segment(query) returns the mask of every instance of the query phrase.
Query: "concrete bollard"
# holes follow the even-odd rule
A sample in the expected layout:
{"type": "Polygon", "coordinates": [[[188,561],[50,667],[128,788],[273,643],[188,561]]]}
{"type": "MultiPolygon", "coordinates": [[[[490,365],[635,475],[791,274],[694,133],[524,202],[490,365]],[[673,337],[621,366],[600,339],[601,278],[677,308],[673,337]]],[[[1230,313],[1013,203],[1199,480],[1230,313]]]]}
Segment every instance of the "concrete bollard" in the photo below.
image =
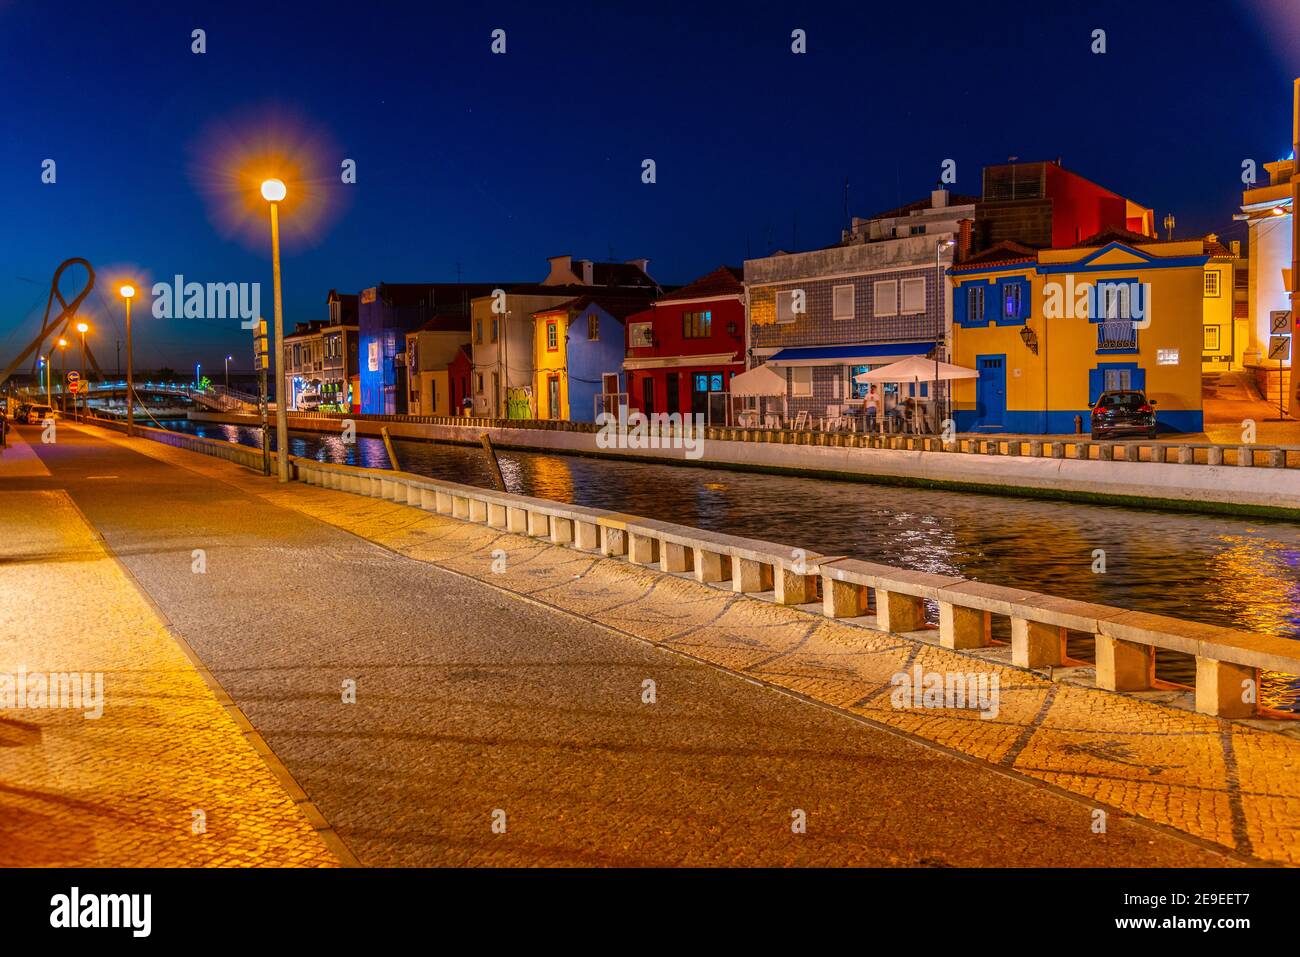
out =
{"type": "Polygon", "coordinates": [[[963,649],[983,647],[991,643],[988,633],[987,616],[983,611],[964,607],[945,602],[939,602],[940,643],[943,647],[953,649],[963,649]]]}
{"type": "Polygon", "coordinates": [[[435,492],[436,509],[437,513],[450,515],[453,511],[453,503],[451,493],[439,490],[435,492]]]}
{"type": "Polygon", "coordinates": [[[1022,444],[1021,440],[1014,439],[1009,441],[1008,439],[1006,453],[1009,456],[1021,456],[1022,444]]]}
{"type": "Polygon", "coordinates": [[[1154,675],[1154,647],[1098,634],[1095,639],[1096,655],[1096,681],[1099,688],[1112,691],[1128,691],[1145,690],[1151,687],[1154,675]]]}
{"type": "Polygon", "coordinates": [[[1128,443],[1123,446],[1124,454],[1124,460],[1127,462],[1137,462],[1141,461],[1141,445],[1134,443],[1128,443]]]}
{"type": "Polygon", "coordinates": [[[1224,464],[1224,451],[1223,447],[1215,445],[1207,449],[1207,464],[1213,466],[1220,466],[1224,464]]]}
{"type": "Polygon", "coordinates": [[[1099,460],[1104,461],[1114,461],[1114,445],[1111,443],[1104,443],[1098,446],[1099,460]]]}
{"type": "Polygon", "coordinates": [[[453,502],[453,517],[465,520],[469,519],[470,509],[470,499],[466,497],[453,494],[452,498],[453,502]]]}
{"type": "Polygon", "coordinates": [[[679,543],[669,542],[660,542],[660,554],[661,570],[667,573],[677,573],[691,571],[693,564],[693,550],[687,546],[679,543]]]}
{"type": "Polygon", "coordinates": [[[923,599],[897,592],[891,592],[876,588],[877,625],[883,631],[897,633],[916,631],[925,627],[925,609],[923,599]]]}
{"type": "Polygon", "coordinates": [[[1253,466],[1253,455],[1254,451],[1251,446],[1239,446],[1236,452],[1236,466],[1249,467],[1253,466]]]}
{"type": "Polygon", "coordinates": [[[532,537],[537,537],[548,538],[550,534],[549,516],[543,512],[527,511],[527,534],[532,537]]]}
{"type": "Polygon", "coordinates": [[[743,593],[762,592],[772,588],[772,567],[756,560],[733,557],[732,566],[732,583],[734,592],[743,593]]]}
{"type": "Polygon", "coordinates": [[[551,521],[551,542],[560,545],[567,545],[572,544],[574,537],[574,523],[571,519],[552,516],[551,521]]]}
{"type": "Polygon", "coordinates": [[[1065,641],[1065,629],[1021,618],[1011,617],[1012,661],[1016,666],[1034,669],[1060,665],[1064,661],[1065,641]]]}
{"type": "Polygon", "coordinates": [[[513,533],[526,533],[528,519],[526,510],[522,508],[511,506],[507,506],[507,521],[506,526],[507,530],[513,533]]]}
{"type": "Polygon", "coordinates": [[[1186,445],[1179,445],[1177,451],[1177,460],[1179,465],[1188,464],[1195,464],[1195,450],[1192,446],[1186,445]]]}
{"type": "Polygon", "coordinates": [[[575,546],[579,549],[586,551],[596,551],[600,545],[599,526],[592,522],[577,521],[575,525],[575,546]]]}
{"type": "Polygon", "coordinates": [[[659,563],[659,541],[654,537],[636,533],[628,533],[628,558],[631,563],[641,565],[653,565],[659,563]]]}
{"type": "Polygon", "coordinates": [[[627,554],[627,537],[624,530],[600,525],[601,535],[601,553],[611,558],[627,554]]]}
{"type": "Polygon", "coordinates": [[[1090,458],[1090,453],[1091,443],[1083,441],[1078,441],[1074,443],[1075,453],[1075,457],[1080,460],[1086,460],[1090,458]]]}
{"type": "Polygon", "coordinates": [[[796,605],[816,601],[817,577],[799,573],[783,567],[778,567],[773,570],[775,601],[783,605],[796,605]]]}
{"type": "Polygon", "coordinates": [[[832,618],[842,618],[859,617],[867,614],[868,606],[866,588],[858,583],[842,581],[823,575],[822,589],[823,595],[823,615],[832,618]]]}
{"type": "Polygon", "coordinates": [[[1195,703],[1197,712],[1224,718],[1242,718],[1251,716],[1257,712],[1259,673],[1256,668],[1196,656],[1195,703]]]}
{"type": "Polygon", "coordinates": [[[420,507],[425,510],[436,511],[436,494],[433,489],[423,488],[420,491],[420,507]]]}
{"type": "Polygon", "coordinates": [[[1061,459],[1065,458],[1065,443],[1057,441],[1050,443],[1050,455],[1052,458],[1061,459]]]}
{"type": "Polygon", "coordinates": [[[693,547],[693,566],[696,580],[703,583],[719,582],[731,579],[731,565],[729,556],[697,547],[693,547]]]}
{"type": "Polygon", "coordinates": [[[380,483],[379,497],[389,500],[393,498],[396,483],[387,479],[380,479],[380,483]]]}
{"type": "Polygon", "coordinates": [[[490,527],[498,529],[505,529],[507,524],[506,506],[498,503],[488,503],[488,512],[487,523],[490,527]]]}
{"type": "Polygon", "coordinates": [[[470,499],[469,519],[474,522],[486,522],[488,507],[488,503],[477,499],[470,499]]]}
{"type": "Polygon", "coordinates": [[[1267,452],[1267,461],[1268,467],[1275,468],[1286,468],[1286,451],[1282,449],[1269,449],[1267,452]]]}

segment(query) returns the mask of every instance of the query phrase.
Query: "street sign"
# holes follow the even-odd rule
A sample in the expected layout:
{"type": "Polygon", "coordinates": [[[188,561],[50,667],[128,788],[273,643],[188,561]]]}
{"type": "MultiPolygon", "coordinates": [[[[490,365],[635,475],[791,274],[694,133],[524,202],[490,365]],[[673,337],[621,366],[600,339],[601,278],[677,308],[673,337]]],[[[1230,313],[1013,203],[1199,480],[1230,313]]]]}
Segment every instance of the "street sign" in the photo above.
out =
{"type": "Polygon", "coordinates": [[[1275,334],[1282,333],[1288,333],[1290,330],[1290,316],[1291,314],[1289,310],[1270,311],[1271,326],[1270,331],[1275,334]]]}
{"type": "Polygon", "coordinates": [[[1275,335],[1270,337],[1268,351],[1268,358],[1280,361],[1288,361],[1290,358],[1290,350],[1291,340],[1290,336],[1281,336],[1275,335]]]}
{"type": "Polygon", "coordinates": [[[80,375],[78,371],[73,370],[66,373],[66,377],[69,384],[74,384],[80,382],[80,375]]]}
{"type": "Polygon", "coordinates": [[[71,380],[68,385],[68,392],[71,394],[77,394],[80,390],[81,384],[79,380],[71,380]]]}

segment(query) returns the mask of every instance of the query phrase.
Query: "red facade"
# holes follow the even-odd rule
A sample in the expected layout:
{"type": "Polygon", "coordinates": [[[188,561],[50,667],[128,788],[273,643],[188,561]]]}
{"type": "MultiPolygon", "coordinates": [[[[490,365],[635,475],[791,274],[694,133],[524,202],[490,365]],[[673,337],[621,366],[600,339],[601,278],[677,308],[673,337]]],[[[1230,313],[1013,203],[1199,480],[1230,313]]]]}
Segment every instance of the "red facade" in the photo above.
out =
{"type": "MultiPolygon", "coordinates": [[[[626,357],[624,365],[629,407],[645,413],[710,413],[710,393],[718,396],[729,391],[731,377],[745,371],[745,316],[743,279],[740,269],[722,267],[683,288],[660,298],[650,309],[628,316],[626,357]]],[[[715,398],[713,419],[726,407],[715,398]]]]}
{"type": "Polygon", "coordinates": [[[473,391],[473,368],[470,345],[466,344],[459,349],[456,356],[448,365],[448,385],[450,400],[450,414],[455,416],[467,413],[463,402],[468,396],[472,401],[473,391]]]}

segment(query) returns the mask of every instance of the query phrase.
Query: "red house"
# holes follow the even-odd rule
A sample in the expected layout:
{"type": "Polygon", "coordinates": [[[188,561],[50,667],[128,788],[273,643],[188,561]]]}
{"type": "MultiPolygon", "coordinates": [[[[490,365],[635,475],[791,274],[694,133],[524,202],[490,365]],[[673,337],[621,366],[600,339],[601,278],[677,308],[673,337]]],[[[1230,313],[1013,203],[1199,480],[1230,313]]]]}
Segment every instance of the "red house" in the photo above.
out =
{"type": "MultiPolygon", "coordinates": [[[[467,397],[472,399],[471,384],[473,369],[471,344],[467,343],[460,346],[456,356],[448,365],[448,391],[450,399],[450,413],[453,417],[469,413],[464,401],[467,397]]],[[[467,408],[472,410],[472,404],[467,408]]]]}
{"type": "Polygon", "coordinates": [[[629,407],[645,413],[698,413],[708,416],[708,421],[726,422],[726,395],[732,378],[745,370],[745,318],[743,270],[724,266],[680,289],[659,298],[650,309],[632,315],[626,320],[627,346],[624,364],[629,407]]]}

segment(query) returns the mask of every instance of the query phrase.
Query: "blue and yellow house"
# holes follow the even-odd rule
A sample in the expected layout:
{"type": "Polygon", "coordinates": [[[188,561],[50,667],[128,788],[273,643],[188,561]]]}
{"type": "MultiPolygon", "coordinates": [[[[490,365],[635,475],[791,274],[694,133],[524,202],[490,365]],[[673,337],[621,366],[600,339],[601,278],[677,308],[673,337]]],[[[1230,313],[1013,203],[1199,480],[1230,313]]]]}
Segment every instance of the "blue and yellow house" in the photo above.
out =
{"type": "Polygon", "coordinates": [[[629,315],[644,310],[650,302],[649,292],[637,296],[595,295],[582,296],[534,313],[534,392],[537,418],[584,422],[595,422],[597,397],[604,396],[601,407],[614,411],[620,403],[626,404],[623,386],[622,364],[626,353],[625,320],[629,315]]]}
{"type": "Polygon", "coordinates": [[[1110,230],[1075,248],[1037,250],[1006,241],[953,266],[953,351],[955,364],[978,370],[980,378],[955,382],[953,413],[958,431],[1046,434],[1075,433],[1077,416],[1086,432],[1093,403],[1104,390],[1141,389],[1156,403],[1157,426],[1163,431],[1193,433],[1203,431],[1201,371],[1206,262],[1202,241],[1162,242],[1122,230],[1110,230]]]}

